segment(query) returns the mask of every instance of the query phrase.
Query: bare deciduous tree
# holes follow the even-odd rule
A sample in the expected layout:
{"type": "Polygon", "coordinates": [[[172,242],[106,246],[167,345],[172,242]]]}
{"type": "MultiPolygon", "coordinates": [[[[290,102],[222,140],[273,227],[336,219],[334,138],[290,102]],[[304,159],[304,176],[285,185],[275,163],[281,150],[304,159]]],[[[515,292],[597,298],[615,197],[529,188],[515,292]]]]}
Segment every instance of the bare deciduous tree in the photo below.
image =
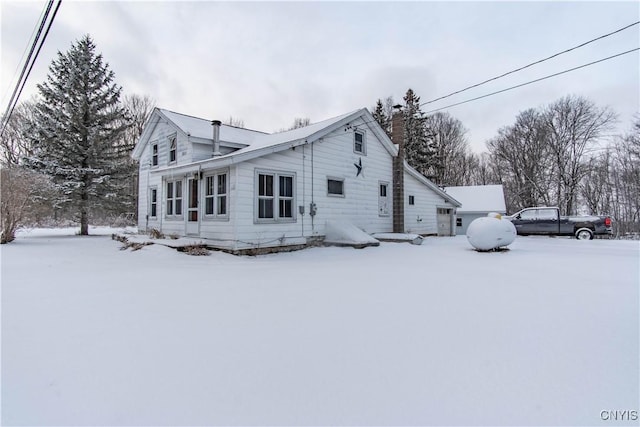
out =
{"type": "Polygon", "coordinates": [[[233,116],[229,116],[229,117],[225,122],[224,120],[224,124],[235,127],[243,128],[244,126],[244,120],[239,118],[234,118],[233,116]]]}
{"type": "Polygon", "coordinates": [[[28,128],[33,121],[36,103],[35,99],[22,102],[17,105],[12,114],[0,139],[0,153],[1,155],[0,162],[6,165],[17,165],[22,163],[25,157],[31,155],[32,151],[31,141],[26,136],[29,132],[28,128]]]}
{"type": "Polygon", "coordinates": [[[468,167],[468,143],[465,137],[466,130],[461,121],[455,118],[448,113],[444,112],[438,112],[426,118],[426,129],[433,141],[435,161],[433,164],[434,172],[434,182],[444,186],[463,185],[469,172],[468,167]]]}
{"type": "Polygon", "coordinates": [[[308,117],[304,117],[306,118],[295,118],[293,123],[291,127],[287,130],[291,130],[299,128],[305,127],[311,124],[310,118],[308,117]]]}
{"type": "Polygon", "coordinates": [[[576,214],[579,184],[587,172],[586,157],[592,149],[596,147],[602,136],[610,128],[616,117],[614,113],[608,108],[600,108],[586,98],[573,96],[567,96],[547,106],[542,115],[547,135],[548,147],[553,157],[554,167],[555,202],[560,208],[563,214],[576,214]]]}
{"type": "Polygon", "coordinates": [[[31,222],[37,221],[40,217],[50,215],[50,201],[55,190],[51,182],[46,176],[20,166],[0,167],[0,212],[1,228],[0,243],[4,244],[13,241],[18,228],[31,222]]]}
{"type": "Polygon", "coordinates": [[[518,114],[515,125],[500,129],[498,135],[487,143],[494,169],[501,175],[500,179],[507,194],[508,210],[514,211],[525,207],[550,204],[550,172],[553,166],[550,160],[547,133],[541,114],[535,110],[529,109],[518,114]]]}

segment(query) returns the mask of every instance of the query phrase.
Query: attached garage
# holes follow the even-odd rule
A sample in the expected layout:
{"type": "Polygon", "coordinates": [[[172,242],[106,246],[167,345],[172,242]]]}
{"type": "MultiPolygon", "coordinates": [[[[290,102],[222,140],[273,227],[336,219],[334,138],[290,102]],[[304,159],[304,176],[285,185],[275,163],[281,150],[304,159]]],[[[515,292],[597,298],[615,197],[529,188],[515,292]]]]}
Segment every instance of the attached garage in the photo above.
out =
{"type": "Polygon", "coordinates": [[[449,208],[437,208],[437,216],[438,232],[438,236],[452,236],[456,234],[452,232],[452,223],[454,219],[453,209],[449,208]]]}

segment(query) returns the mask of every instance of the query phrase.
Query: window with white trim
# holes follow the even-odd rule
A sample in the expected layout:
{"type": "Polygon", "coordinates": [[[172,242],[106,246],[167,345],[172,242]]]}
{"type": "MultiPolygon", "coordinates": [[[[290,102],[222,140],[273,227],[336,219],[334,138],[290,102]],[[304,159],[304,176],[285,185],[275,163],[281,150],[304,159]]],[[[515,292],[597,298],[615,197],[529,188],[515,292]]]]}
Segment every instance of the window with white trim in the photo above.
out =
{"type": "Polygon", "coordinates": [[[330,196],[337,196],[344,197],[344,179],[332,178],[327,178],[327,194],[330,196]]]}
{"type": "Polygon", "coordinates": [[[151,149],[151,165],[153,166],[157,166],[158,164],[158,144],[156,143],[157,144],[152,144],[151,149]]]}
{"type": "Polygon", "coordinates": [[[176,161],[177,155],[177,138],[174,136],[170,138],[169,145],[169,163],[172,163],[176,161]]]}
{"type": "Polygon", "coordinates": [[[213,218],[216,217],[226,217],[228,210],[227,202],[228,200],[227,173],[222,173],[220,174],[210,175],[205,177],[205,216],[213,218]]]}
{"type": "Polygon", "coordinates": [[[278,206],[278,214],[279,218],[293,218],[293,177],[280,175],[279,177],[278,206]]]}
{"type": "Polygon", "coordinates": [[[167,181],[166,186],[166,216],[182,216],[182,180],[177,180],[175,181],[167,181]]]}
{"type": "Polygon", "coordinates": [[[411,205],[415,205],[415,197],[413,195],[409,195],[408,204],[411,205]]]}
{"type": "Polygon", "coordinates": [[[354,152],[360,154],[366,154],[365,140],[365,136],[364,132],[356,131],[354,133],[354,152]]]}
{"type": "Polygon", "coordinates": [[[295,220],[295,174],[270,172],[266,172],[258,171],[256,179],[257,188],[256,197],[256,218],[257,222],[286,222],[295,220]]]}
{"type": "Polygon", "coordinates": [[[149,200],[150,204],[149,209],[149,216],[153,218],[157,217],[157,188],[150,188],[149,200]]]}

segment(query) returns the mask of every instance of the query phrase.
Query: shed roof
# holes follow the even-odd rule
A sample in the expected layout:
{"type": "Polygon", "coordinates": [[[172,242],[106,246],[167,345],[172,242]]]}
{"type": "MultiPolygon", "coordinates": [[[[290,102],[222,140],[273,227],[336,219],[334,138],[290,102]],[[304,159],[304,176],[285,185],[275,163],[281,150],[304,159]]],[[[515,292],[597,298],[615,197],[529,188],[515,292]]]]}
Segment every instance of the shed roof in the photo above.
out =
{"type": "Polygon", "coordinates": [[[506,213],[506,208],[504,194],[502,185],[482,185],[478,186],[460,186],[446,187],[445,192],[460,202],[463,205],[457,209],[458,213],[466,213],[491,212],[506,213]]]}

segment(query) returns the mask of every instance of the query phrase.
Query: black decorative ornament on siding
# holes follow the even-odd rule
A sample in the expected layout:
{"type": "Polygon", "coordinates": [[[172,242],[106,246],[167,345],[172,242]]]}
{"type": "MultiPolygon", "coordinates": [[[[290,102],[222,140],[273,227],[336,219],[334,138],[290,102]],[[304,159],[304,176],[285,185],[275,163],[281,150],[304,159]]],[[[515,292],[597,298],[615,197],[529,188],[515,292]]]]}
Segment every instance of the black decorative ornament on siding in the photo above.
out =
{"type": "Polygon", "coordinates": [[[358,163],[354,163],[354,167],[355,166],[357,170],[356,177],[357,177],[362,173],[363,165],[362,167],[362,162],[361,158],[360,158],[358,163]]]}

